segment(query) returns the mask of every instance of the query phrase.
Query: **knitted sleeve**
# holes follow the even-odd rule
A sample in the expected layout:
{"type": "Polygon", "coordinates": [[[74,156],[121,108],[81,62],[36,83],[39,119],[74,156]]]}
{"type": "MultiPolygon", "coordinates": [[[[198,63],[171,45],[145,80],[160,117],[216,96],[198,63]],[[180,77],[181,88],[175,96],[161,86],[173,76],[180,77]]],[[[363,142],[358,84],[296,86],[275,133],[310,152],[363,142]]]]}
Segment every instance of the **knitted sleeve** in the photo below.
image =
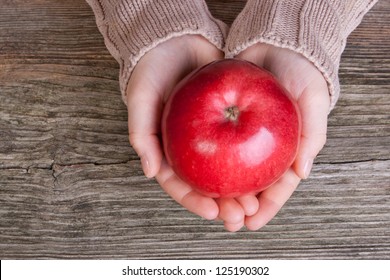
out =
{"type": "Polygon", "coordinates": [[[290,49],[301,54],[311,61],[322,73],[327,82],[331,99],[331,110],[338,99],[340,89],[338,77],[338,71],[341,55],[345,47],[347,37],[358,25],[367,11],[378,1],[376,0],[293,0],[248,0],[247,4],[233,23],[226,44],[225,50],[227,57],[233,57],[248,47],[259,42],[290,49]]]}
{"type": "Polygon", "coordinates": [[[140,59],[145,53],[159,44],[171,38],[186,34],[196,34],[201,35],[207,39],[218,48],[222,50],[224,47],[224,41],[227,31],[226,25],[222,22],[213,18],[209,11],[204,0],[161,0],[157,1],[153,0],[87,0],[95,15],[97,25],[104,38],[106,46],[111,54],[118,62],[120,66],[120,74],[119,81],[123,99],[126,104],[126,89],[132,70],[140,59]]]}

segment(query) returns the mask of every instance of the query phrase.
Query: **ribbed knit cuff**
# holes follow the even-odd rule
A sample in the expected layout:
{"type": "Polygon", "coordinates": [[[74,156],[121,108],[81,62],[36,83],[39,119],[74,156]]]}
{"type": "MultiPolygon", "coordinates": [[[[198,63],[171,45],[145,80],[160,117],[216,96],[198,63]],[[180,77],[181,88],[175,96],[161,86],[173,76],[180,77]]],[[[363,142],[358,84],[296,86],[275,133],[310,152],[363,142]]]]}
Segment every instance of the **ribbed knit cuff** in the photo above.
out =
{"type": "Polygon", "coordinates": [[[88,0],[87,1],[94,11],[98,27],[104,38],[107,48],[120,65],[120,76],[119,81],[123,100],[126,104],[126,89],[132,71],[137,63],[144,54],[159,44],[171,38],[186,34],[194,34],[201,35],[207,39],[218,48],[222,50],[224,47],[225,38],[227,34],[227,26],[222,22],[213,18],[208,9],[206,3],[202,0],[193,1],[188,0],[88,0]]]}
{"type": "Polygon", "coordinates": [[[320,70],[327,82],[331,99],[330,111],[335,105],[340,91],[338,72],[341,55],[345,47],[348,35],[357,27],[364,15],[378,0],[341,1],[337,0],[293,0],[248,0],[247,4],[232,25],[226,44],[225,51],[227,57],[233,57],[250,46],[259,42],[290,49],[303,55],[309,60],[320,70]]]}

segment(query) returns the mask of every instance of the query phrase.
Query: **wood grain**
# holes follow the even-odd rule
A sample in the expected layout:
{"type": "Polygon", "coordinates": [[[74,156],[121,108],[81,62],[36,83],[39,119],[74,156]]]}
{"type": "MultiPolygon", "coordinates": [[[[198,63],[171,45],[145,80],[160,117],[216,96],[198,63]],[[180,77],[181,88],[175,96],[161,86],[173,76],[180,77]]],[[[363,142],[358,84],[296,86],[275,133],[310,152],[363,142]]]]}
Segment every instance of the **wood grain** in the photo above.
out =
{"type": "MultiPolygon", "coordinates": [[[[303,182],[274,220],[260,231],[251,232],[244,229],[234,234],[226,232],[220,222],[206,221],[186,211],[165,194],[154,180],[146,179],[143,175],[138,157],[128,143],[126,107],[122,103],[119,91],[117,64],[107,51],[90,9],[83,0],[46,0],[16,1],[0,0],[0,259],[90,258],[201,259],[239,258],[292,259],[390,259],[390,75],[390,1],[380,1],[351,35],[342,58],[340,77],[342,88],[341,98],[329,118],[328,141],[315,163],[310,179],[303,182]]],[[[230,24],[243,7],[245,1],[215,1],[208,1],[211,13],[230,24]]]]}

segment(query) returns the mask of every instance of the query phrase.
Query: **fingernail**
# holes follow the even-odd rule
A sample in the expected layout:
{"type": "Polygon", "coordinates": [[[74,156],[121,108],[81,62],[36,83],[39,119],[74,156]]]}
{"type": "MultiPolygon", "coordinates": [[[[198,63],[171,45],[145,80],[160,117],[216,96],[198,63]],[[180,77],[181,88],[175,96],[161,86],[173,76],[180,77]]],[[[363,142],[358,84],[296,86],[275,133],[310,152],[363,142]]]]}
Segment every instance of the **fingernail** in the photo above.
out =
{"type": "Polygon", "coordinates": [[[141,159],[141,163],[143,171],[146,177],[150,178],[152,177],[150,173],[151,171],[150,169],[150,165],[149,161],[146,156],[142,156],[141,159]]]}
{"type": "Polygon", "coordinates": [[[304,179],[307,179],[309,176],[313,165],[313,161],[314,160],[310,159],[306,161],[303,169],[304,177],[304,179]]]}

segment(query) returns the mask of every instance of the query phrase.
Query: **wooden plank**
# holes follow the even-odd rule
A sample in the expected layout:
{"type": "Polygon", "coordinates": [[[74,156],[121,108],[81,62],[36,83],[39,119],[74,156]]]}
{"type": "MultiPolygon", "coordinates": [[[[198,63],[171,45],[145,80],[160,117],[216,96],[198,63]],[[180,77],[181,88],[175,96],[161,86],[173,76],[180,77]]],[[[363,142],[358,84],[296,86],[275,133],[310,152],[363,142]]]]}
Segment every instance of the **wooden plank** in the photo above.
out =
{"type": "MultiPolygon", "coordinates": [[[[328,141],[315,163],[311,177],[302,183],[275,219],[260,231],[252,232],[245,230],[233,234],[226,232],[220,222],[206,221],[186,211],[165,194],[154,180],[146,179],[142,174],[139,159],[127,142],[127,114],[119,93],[117,64],[107,51],[89,6],[82,0],[61,1],[57,0],[0,1],[0,258],[84,258],[217,259],[221,258],[352,259],[388,259],[390,255],[390,146],[390,83],[390,5],[389,1],[380,1],[350,37],[340,65],[341,98],[329,118],[328,141]]],[[[210,0],[208,4],[214,15],[231,24],[246,2],[210,0]]]]}
{"type": "Polygon", "coordinates": [[[146,179],[141,173],[138,160],[124,164],[96,165],[90,164],[55,167],[54,175],[50,170],[33,168],[29,170],[9,169],[2,171],[2,190],[1,201],[2,225],[7,225],[7,230],[2,229],[0,249],[3,258],[13,257],[44,258],[88,258],[92,257],[107,258],[234,258],[238,257],[257,258],[386,258],[390,249],[388,230],[390,223],[390,198],[388,164],[383,161],[364,162],[349,164],[319,164],[315,166],[312,178],[303,183],[277,217],[263,230],[256,232],[243,231],[233,234],[224,232],[220,223],[205,221],[189,213],[167,197],[154,181],[146,179]]]}

